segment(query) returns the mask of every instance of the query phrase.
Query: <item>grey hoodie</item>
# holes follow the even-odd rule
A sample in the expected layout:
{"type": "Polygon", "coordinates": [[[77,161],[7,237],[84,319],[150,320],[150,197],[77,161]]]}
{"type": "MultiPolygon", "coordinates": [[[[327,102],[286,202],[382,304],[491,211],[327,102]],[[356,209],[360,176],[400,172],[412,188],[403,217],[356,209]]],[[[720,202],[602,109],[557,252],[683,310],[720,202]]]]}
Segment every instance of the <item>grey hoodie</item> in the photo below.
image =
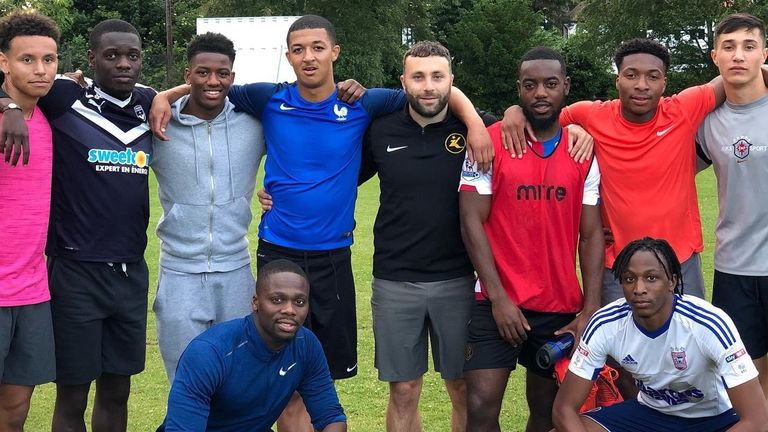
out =
{"type": "Polygon", "coordinates": [[[180,112],[188,100],[188,96],[182,98],[172,106],[172,117],[165,133],[171,140],[166,142],[155,139],[151,166],[157,178],[163,214],[158,224],[157,234],[161,241],[160,265],[170,269],[188,273],[221,272],[234,270],[250,263],[247,234],[252,217],[250,206],[254,191],[257,171],[265,149],[261,123],[250,115],[236,111],[227,98],[223,111],[210,122],[180,112]]]}

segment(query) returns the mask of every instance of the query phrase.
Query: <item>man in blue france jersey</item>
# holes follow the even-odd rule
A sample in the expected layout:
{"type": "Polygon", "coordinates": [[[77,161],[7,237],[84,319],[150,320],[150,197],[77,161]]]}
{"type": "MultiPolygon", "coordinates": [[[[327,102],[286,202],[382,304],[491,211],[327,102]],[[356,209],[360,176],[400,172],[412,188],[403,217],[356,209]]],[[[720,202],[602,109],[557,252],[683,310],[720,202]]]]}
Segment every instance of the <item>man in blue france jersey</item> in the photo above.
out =
{"type": "MultiPolygon", "coordinates": [[[[262,121],[267,147],[267,159],[265,163],[265,187],[279,204],[263,216],[259,229],[260,240],[257,252],[257,267],[277,258],[287,258],[301,265],[309,276],[311,288],[310,300],[311,310],[306,324],[321,340],[333,379],[349,378],[357,373],[357,351],[354,280],[351,265],[351,251],[357,179],[361,158],[362,137],[372,118],[402,108],[407,100],[401,90],[369,89],[358,102],[349,104],[338,100],[332,65],[340,53],[332,23],[321,17],[309,15],[295,21],[288,31],[286,56],[297,74],[297,82],[289,84],[260,83],[231,87],[229,94],[230,101],[237,107],[256,116],[262,121]]],[[[468,143],[489,142],[483,123],[468,100],[456,90],[451,110],[468,125],[468,143]]],[[[168,102],[186,93],[188,89],[182,86],[160,94],[154,103],[151,119],[155,133],[162,137],[168,110],[168,102]]],[[[474,153],[479,162],[490,160],[487,146],[474,153]]],[[[299,425],[286,430],[301,430],[299,425]]],[[[294,414],[285,418],[298,418],[294,414]]]]}
{"type": "Polygon", "coordinates": [[[46,251],[55,343],[57,393],[52,426],[53,431],[85,430],[84,416],[91,384],[95,379],[97,388],[91,423],[93,431],[126,430],[131,376],[143,371],[145,362],[148,271],[143,257],[147,242],[146,232],[149,212],[148,174],[152,139],[146,119],[155,90],[135,85],[142,65],[141,40],[135,28],[126,22],[112,19],[98,23],[90,34],[88,58],[95,80],[84,88],[74,81],[63,78],[57,79],[46,97],[41,98],[38,105],[49,120],[53,134],[53,176],[49,231],[46,251]]]}
{"type": "Polygon", "coordinates": [[[191,342],[182,356],[168,399],[168,415],[160,431],[204,432],[246,431],[261,432],[268,431],[295,391],[301,394],[311,415],[314,430],[326,432],[346,432],[346,418],[335,391],[320,343],[310,331],[301,326],[308,314],[308,280],[301,268],[289,260],[276,260],[260,267],[255,294],[251,303],[252,313],[242,318],[225,322],[206,331],[191,342]]]}
{"type": "Polygon", "coordinates": [[[593,315],[585,330],[554,403],[553,418],[557,431],[634,431],[663,432],[675,430],[696,432],[737,431],[768,431],[768,409],[757,378],[758,374],[731,319],[720,309],[698,298],[683,294],[681,266],[671,246],[665,241],[647,237],[629,243],[617,256],[611,270],[623,289],[624,298],[608,304],[593,315]],[[632,376],[639,391],[637,398],[579,415],[578,411],[608,356],[617,359],[632,376]]]}

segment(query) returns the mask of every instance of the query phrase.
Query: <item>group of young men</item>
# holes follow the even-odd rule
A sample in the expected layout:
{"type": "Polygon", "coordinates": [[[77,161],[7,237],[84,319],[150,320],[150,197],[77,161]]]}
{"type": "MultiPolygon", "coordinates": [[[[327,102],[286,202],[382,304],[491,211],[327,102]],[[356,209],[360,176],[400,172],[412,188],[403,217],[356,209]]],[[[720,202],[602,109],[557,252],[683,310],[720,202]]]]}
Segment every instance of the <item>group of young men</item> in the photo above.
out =
{"type": "Polygon", "coordinates": [[[378,173],[382,202],[375,222],[372,308],[378,378],[391,384],[386,423],[390,431],[421,431],[418,406],[429,343],[452,403],[452,430],[496,431],[507,378],[519,361],[527,368],[528,430],[666,430],[673,424],[685,430],[765,430],[768,414],[757,376],[765,374],[766,290],[760,203],[742,185],[759,177],[764,149],[757,127],[768,91],[760,68],[766,57],[764,25],[756,17],[736,14],[718,24],[713,57],[722,75],[711,83],[662,99],[670,57],[665,47],[648,39],[625,42],[616,54],[618,101],[565,103],[570,84],[563,56],[549,48],[533,48],[520,60],[518,88],[521,106],[509,109],[503,123],[478,113],[453,83],[449,50],[434,42],[417,42],[403,57],[402,91],[362,88],[353,82],[334,83],[333,64],[340,52],[331,22],[316,16],[301,17],[288,30],[286,56],[297,74],[296,83],[233,85],[233,42],[218,34],[197,35],[188,46],[185,85],[161,93],[135,84],[141,67],[141,39],[130,23],[108,19],[92,29],[88,56],[94,79],[86,85],[55,76],[58,30],[51,20],[36,14],[12,14],[0,23],[3,131],[14,138],[0,144],[13,166],[21,148],[25,167],[0,166],[4,240],[0,246],[0,423],[8,430],[22,429],[34,385],[56,380],[57,394],[52,430],[86,430],[83,417],[92,380],[97,382],[92,429],[126,430],[130,377],[144,368],[148,277],[144,254],[149,211],[148,166],[156,173],[163,212],[157,231],[161,245],[156,312],[159,344],[171,386],[164,430],[268,430],[276,420],[280,431],[346,430],[346,419],[331,381],[357,374],[355,292],[350,250],[357,185],[378,173]],[[703,247],[694,180],[697,137],[700,160],[716,165],[720,203],[714,299],[729,315],[682,292],[704,295],[699,254],[703,247]],[[609,355],[633,375],[638,400],[579,416],[578,409],[609,355]],[[559,393],[550,369],[540,369],[533,358],[542,344],[568,331],[580,342],[559,393]],[[246,238],[258,165],[265,153],[265,212],[259,227],[256,282],[251,272],[246,238]],[[595,140],[596,158],[571,149],[568,140],[583,133],[584,128],[595,140]],[[603,226],[614,234],[606,249],[603,226]],[[659,427],[646,425],[650,409],[659,427]],[[578,254],[583,291],[575,269],[578,254]]]}

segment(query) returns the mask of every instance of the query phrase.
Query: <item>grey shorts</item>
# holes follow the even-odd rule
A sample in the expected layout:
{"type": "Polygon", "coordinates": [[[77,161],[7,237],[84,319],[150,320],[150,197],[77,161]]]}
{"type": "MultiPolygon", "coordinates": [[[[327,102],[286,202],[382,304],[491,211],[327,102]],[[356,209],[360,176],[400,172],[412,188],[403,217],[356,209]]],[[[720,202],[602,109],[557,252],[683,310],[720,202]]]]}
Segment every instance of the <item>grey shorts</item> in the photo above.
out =
{"type": "Polygon", "coordinates": [[[6,307],[0,307],[0,383],[16,385],[39,385],[55,380],[56,370],[53,332],[51,317],[50,303],[46,301],[40,304],[6,307]]]}
{"type": "Polygon", "coordinates": [[[226,272],[204,273],[183,273],[160,266],[159,270],[157,294],[153,306],[156,317],[158,344],[164,363],[169,382],[173,382],[179,358],[191,340],[215,324],[247,315],[251,312],[251,300],[255,291],[255,281],[249,264],[238,269],[226,272]]]}
{"type": "MultiPolygon", "coordinates": [[[[683,277],[684,289],[684,294],[688,295],[692,295],[699,298],[705,298],[704,284],[700,254],[694,253],[689,259],[680,264],[683,277]]],[[[606,268],[604,272],[602,291],[602,306],[621,298],[624,298],[623,290],[610,269],[606,268]]]]}
{"type": "Polygon", "coordinates": [[[412,381],[420,377],[428,370],[428,334],[431,341],[433,360],[436,371],[440,372],[443,379],[451,380],[463,377],[464,349],[467,333],[467,326],[474,300],[474,277],[468,276],[444,281],[428,282],[407,282],[391,281],[374,278],[371,301],[375,342],[375,365],[379,372],[379,379],[388,382],[412,381]]]}

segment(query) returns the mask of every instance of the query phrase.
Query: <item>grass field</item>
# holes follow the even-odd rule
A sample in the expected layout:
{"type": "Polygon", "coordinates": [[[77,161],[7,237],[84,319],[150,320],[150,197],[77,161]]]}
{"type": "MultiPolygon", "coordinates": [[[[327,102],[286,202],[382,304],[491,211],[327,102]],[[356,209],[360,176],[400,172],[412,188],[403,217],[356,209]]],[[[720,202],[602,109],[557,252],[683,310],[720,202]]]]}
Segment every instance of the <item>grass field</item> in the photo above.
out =
{"type": "MultiPolygon", "coordinates": [[[[373,362],[373,340],[370,309],[372,250],[372,225],[378,206],[378,182],[375,178],[360,188],[356,212],[357,226],[353,251],[353,265],[357,287],[359,358],[359,373],[356,378],[339,382],[337,386],[342,404],[348,417],[350,431],[384,431],[384,415],[388,394],[387,385],[377,380],[373,362]]],[[[133,378],[133,387],[129,405],[129,431],[154,431],[164,418],[168,386],[158,349],[153,314],[151,310],[157,274],[158,244],[154,231],[161,212],[152,178],[152,210],[149,231],[149,245],[145,256],[150,268],[150,291],[147,340],[147,354],[146,371],[133,378]]],[[[438,375],[431,371],[426,375],[420,408],[425,432],[441,432],[450,430],[450,404],[438,375]]],[[[712,281],[712,256],[714,245],[713,227],[717,216],[717,202],[714,176],[710,169],[698,176],[699,199],[705,242],[703,261],[705,281],[712,281]]],[[[524,396],[524,371],[518,370],[513,373],[508,386],[502,413],[502,431],[523,431],[526,420],[527,408],[524,396]]],[[[26,429],[33,432],[49,430],[55,396],[54,386],[50,384],[38,388],[34,395],[26,429]]],[[[251,247],[255,249],[258,220],[254,220],[250,232],[251,247]]],[[[653,205],[653,203],[638,203],[638,205],[653,205]]],[[[254,204],[254,214],[260,214],[254,204]]]]}

